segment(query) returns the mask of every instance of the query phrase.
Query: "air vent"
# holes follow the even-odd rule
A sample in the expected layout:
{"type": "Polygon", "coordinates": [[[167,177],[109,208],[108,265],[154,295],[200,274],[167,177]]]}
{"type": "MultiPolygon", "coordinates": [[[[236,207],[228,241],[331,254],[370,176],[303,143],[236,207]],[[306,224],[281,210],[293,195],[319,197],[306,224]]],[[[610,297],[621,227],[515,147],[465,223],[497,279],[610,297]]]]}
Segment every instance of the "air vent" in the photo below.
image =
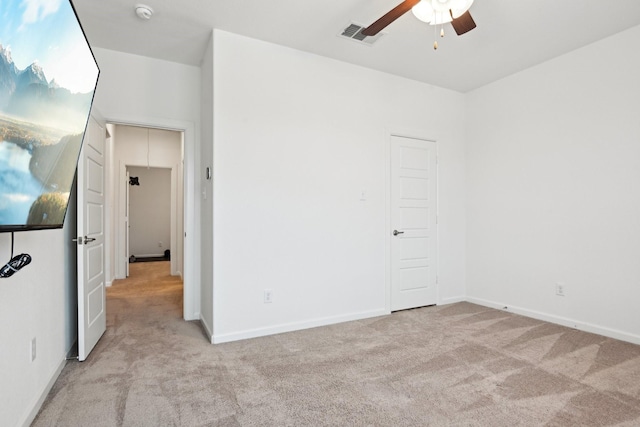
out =
{"type": "Polygon", "coordinates": [[[342,32],[340,35],[341,37],[345,37],[355,41],[363,43],[369,45],[371,45],[381,38],[385,33],[381,32],[374,36],[367,36],[362,34],[362,31],[366,28],[358,24],[350,23],[342,32]]]}

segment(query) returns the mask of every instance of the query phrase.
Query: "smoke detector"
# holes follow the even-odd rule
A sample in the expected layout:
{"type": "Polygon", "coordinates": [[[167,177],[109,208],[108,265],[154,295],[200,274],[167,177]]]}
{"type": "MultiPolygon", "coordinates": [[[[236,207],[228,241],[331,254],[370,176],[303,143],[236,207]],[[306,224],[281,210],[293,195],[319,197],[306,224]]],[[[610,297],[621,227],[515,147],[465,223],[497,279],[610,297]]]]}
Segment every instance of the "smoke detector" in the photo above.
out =
{"type": "Polygon", "coordinates": [[[143,20],[149,20],[152,16],[154,12],[152,8],[150,6],[142,4],[139,4],[135,6],[135,12],[138,17],[143,20]]]}

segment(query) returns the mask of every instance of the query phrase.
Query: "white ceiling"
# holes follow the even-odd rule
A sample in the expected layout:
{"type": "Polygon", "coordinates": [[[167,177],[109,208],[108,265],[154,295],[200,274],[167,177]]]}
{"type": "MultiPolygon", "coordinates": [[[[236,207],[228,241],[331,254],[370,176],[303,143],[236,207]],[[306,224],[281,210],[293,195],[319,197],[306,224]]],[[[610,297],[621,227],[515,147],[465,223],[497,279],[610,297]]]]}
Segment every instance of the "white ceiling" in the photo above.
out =
{"type": "Polygon", "coordinates": [[[337,36],[351,22],[367,26],[402,1],[395,0],[109,0],[73,0],[89,41],[94,46],[192,65],[199,65],[211,29],[215,28],[263,40],[462,92],[468,91],[636,25],[640,25],[640,0],[476,0],[470,10],[478,26],[475,30],[458,37],[449,25],[445,25],[446,37],[439,40],[440,49],[433,51],[434,32],[432,27],[417,20],[410,12],[387,27],[386,34],[372,47],[337,36]],[[150,21],[142,21],[136,17],[133,6],[141,2],[152,7],[156,13],[150,21]]]}

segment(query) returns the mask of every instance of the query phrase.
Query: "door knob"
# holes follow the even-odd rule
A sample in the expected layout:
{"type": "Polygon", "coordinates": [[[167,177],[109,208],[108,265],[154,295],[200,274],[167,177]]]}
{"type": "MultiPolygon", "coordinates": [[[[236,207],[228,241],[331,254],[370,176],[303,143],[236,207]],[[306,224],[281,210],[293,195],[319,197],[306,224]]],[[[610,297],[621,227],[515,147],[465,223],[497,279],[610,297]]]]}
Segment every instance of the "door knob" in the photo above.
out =
{"type": "Polygon", "coordinates": [[[72,241],[76,242],[80,245],[92,242],[96,240],[95,238],[91,238],[86,236],[82,237],[83,236],[80,236],[77,238],[72,239],[72,241]]]}
{"type": "Polygon", "coordinates": [[[400,234],[404,234],[404,231],[402,231],[394,230],[393,233],[394,236],[396,236],[400,234]]]}

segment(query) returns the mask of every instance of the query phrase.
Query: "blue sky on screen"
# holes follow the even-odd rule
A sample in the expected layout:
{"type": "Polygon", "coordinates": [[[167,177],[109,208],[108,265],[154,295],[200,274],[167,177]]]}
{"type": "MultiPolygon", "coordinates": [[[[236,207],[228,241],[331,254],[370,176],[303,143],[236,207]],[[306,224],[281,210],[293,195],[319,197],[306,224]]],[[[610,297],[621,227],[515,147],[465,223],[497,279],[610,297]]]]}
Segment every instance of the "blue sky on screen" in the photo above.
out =
{"type": "Polygon", "coordinates": [[[96,75],[98,71],[72,8],[68,0],[1,0],[0,5],[0,43],[5,48],[9,48],[15,65],[21,70],[36,62],[41,66],[49,83],[53,78],[61,86],[73,92],[91,92],[94,88],[96,75]]]}

